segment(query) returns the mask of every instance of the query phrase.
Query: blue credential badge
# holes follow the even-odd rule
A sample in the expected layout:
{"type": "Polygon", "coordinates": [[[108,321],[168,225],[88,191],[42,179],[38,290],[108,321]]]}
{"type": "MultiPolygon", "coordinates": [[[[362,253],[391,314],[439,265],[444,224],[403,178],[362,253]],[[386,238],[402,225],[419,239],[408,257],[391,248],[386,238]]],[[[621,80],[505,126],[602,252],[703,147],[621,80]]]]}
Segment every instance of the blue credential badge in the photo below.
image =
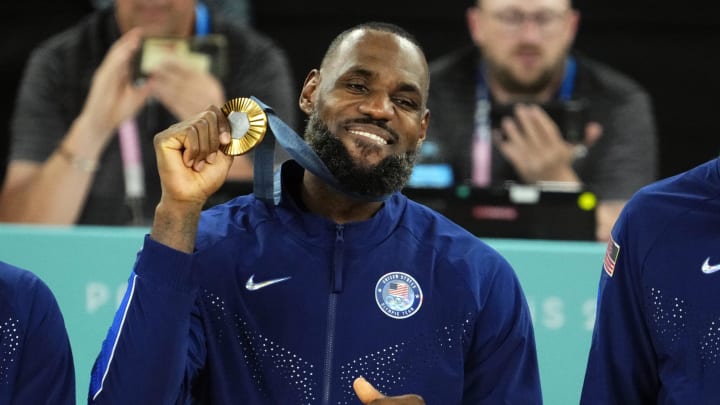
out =
{"type": "Polygon", "coordinates": [[[422,291],[419,285],[413,277],[405,273],[399,272],[391,272],[382,276],[377,283],[375,290],[375,295],[376,301],[380,309],[387,315],[396,319],[402,319],[407,318],[413,315],[420,309],[423,299],[422,291]]]}

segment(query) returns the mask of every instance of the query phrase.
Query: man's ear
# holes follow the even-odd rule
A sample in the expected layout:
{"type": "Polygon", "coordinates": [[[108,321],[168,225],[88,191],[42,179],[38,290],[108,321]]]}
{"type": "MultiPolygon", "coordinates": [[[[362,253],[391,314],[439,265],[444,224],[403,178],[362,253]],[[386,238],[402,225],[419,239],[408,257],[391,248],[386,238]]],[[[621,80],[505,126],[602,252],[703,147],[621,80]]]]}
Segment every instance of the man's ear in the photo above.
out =
{"type": "Polygon", "coordinates": [[[319,84],[320,74],[319,69],[312,69],[308,74],[304,82],[302,90],[300,96],[299,101],[299,105],[300,109],[308,115],[312,113],[314,106],[315,94],[319,84]]]}
{"type": "Polygon", "coordinates": [[[569,43],[573,42],[577,34],[578,28],[580,21],[580,12],[572,8],[571,13],[569,20],[569,43]]]}
{"type": "Polygon", "coordinates": [[[481,46],[484,42],[484,36],[485,38],[484,29],[480,16],[481,10],[477,7],[471,7],[466,10],[466,21],[470,35],[473,41],[476,45],[481,46]]]}
{"type": "Polygon", "coordinates": [[[421,133],[417,143],[418,151],[421,146],[427,135],[427,130],[429,126],[430,115],[430,110],[426,109],[423,117],[421,123],[421,133]]]}

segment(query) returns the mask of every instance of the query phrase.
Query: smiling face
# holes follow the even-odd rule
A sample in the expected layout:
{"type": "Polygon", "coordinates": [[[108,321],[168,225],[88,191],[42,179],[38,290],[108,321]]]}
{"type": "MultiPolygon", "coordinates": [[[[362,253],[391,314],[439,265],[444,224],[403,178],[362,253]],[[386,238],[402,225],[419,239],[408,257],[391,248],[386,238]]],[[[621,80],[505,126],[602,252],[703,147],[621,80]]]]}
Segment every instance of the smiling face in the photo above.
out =
{"type": "Polygon", "coordinates": [[[377,195],[397,191],[405,185],[412,169],[415,155],[425,137],[429,116],[426,106],[428,82],[427,64],[422,53],[412,42],[389,32],[363,29],[350,32],[339,45],[327,55],[320,70],[314,70],[307,76],[300,100],[301,109],[311,117],[306,128],[305,138],[337,178],[351,188],[364,194],[377,195]]]}

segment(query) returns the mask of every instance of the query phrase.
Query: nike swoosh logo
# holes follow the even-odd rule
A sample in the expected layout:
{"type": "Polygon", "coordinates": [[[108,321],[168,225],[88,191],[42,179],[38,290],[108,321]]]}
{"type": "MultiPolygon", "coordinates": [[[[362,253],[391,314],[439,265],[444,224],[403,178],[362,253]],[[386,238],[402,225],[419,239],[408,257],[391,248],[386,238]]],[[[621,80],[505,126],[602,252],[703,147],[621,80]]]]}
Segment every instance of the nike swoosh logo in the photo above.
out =
{"type": "Polygon", "coordinates": [[[253,291],[281,282],[286,281],[292,277],[286,277],[282,278],[272,279],[256,283],[254,281],[254,273],[247,281],[245,286],[248,291],[253,291]]]}
{"type": "Polygon", "coordinates": [[[708,257],[703,264],[701,269],[703,273],[707,274],[711,274],[716,272],[720,270],[720,264],[712,265],[709,264],[709,257],[708,257]]]}

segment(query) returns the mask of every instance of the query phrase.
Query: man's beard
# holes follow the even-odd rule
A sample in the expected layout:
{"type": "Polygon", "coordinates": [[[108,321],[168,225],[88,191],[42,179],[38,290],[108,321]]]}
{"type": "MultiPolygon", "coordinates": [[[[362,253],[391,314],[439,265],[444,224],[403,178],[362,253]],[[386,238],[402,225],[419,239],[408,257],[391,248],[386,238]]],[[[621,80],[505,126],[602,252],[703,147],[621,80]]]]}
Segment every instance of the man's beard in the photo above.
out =
{"type": "Polygon", "coordinates": [[[536,95],[546,89],[553,81],[565,62],[561,60],[554,65],[544,68],[536,79],[530,82],[523,82],[519,80],[508,66],[498,63],[491,58],[487,57],[484,59],[489,72],[497,81],[503,89],[512,94],[525,95],[531,99],[536,95]]]}
{"type": "MultiPolygon", "coordinates": [[[[347,190],[369,197],[378,197],[399,191],[405,186],[411,175],[418,150],[409,151],[399,156],[388,156],[379,163],[371,167],[363,167],[355,162],[341,141],[332,134],[327,126],[319,117],[317,111],[313,111],[309,118],[304,135],[305,139],[335,177],[347,190]]],[[[353,121],[359,123],[372,123],[387,129],[384,123],[366,119],[361,119],[353,121]]]]}

